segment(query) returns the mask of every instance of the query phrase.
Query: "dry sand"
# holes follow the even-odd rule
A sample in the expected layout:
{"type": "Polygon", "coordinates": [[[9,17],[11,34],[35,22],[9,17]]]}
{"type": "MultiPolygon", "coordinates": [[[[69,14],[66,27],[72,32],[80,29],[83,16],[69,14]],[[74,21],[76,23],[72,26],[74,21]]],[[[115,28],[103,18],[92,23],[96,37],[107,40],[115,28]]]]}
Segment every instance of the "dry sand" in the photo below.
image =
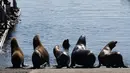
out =
{"type": "Polygon", "coordinates": [[[88,68],[82,68],[84,69],[79,68],[81,69],[0,69],[0,73],[130,73],[130,68],[90,68],[92,69],[88,68]]]}

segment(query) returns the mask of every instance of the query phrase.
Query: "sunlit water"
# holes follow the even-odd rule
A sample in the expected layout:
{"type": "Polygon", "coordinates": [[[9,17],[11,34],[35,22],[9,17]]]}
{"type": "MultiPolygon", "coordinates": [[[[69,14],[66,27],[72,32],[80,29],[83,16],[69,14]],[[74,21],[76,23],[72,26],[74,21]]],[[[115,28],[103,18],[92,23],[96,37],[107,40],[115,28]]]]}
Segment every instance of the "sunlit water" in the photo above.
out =
{"type": "MultiPolygon", "coordinates": [[[[18,41],[19,45],[24,53],[25,57],[25,63],[31,66],[32,66],[32,62],[31,60],[33,49],[32,40],[35,35],[38,34],[40,35],[40,39],[44,45],[47,49],[50,55],[50,61],[51,65],[56,64],[55,59],[53,53],[53,49],[55,45],[60,45],[60,46],[62,50],[62,43],[64,39],[69,39],[71,45],[70,50],[70,54],[76,43],[80,35],[86,35],[87,47],[88,48],[93,51],[93,52],[96,56],[97,57],[102,48],[109,42],[113,40],[117,40],[118,42],[117,46],[113,49],[120,52],[123,55],[124,61],[126,65],[130,65],[130,57],[129,59],[130,53],[130,4],[130,0],[16,0],[18,1],[18,5],[21,9],[22,10],[20,18],[21,20],[12,33],[8,41],[6,41],[5,47],[4,47],[2,52],[0,55],[0,67],[7,67],[12,66],[11,62],[10,51],[10,38],[12,37],[16,37],[18,41]]],[[[98,64],[98,60],[96,63],[98,64]]]]}

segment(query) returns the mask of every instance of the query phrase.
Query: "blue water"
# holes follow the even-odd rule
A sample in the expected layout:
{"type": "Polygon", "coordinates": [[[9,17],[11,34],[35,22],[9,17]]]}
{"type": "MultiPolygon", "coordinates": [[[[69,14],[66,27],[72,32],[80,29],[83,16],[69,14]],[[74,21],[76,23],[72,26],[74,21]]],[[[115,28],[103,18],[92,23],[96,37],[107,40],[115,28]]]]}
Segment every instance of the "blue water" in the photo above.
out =
{"type": "MultiPolygon", "coordinates": [[[[113,49],[120,52],[123,55],[124,61],[126,65],[130,65],[130,57],[129,59],[130,53],[130,24],[130,0],[25,0],[16,0],[18,1],[18,5],[21,9],[21,14],[20,18],[21,20],[12,33],[9,39],[9,40],[6,41],[5,46],[3,49],[3,53],[0,54],[0,67],[7,67],[12,66],[10,59],[10,38],[12,37],[16,37],[18,41],[19,45],[24,53],[25,57],[25,63],[31,66],[32,66],[31,56],[33,51],[33,49],[32,40],[35,35],[38,34],[40,35],[40,39],[42,43],[47,49],[50,55],[50,63],[52,64],[56,64],[54,58],[55,60],[53,53],[53,49],[55,45],[60,45],[61,48],[62,43],[64,39],[69,39],[71,45],[70,50],[70,54],[80,35],[86,35],[87,47],[88,48],[93,51],[96,56],[97,57],[102,48],[109,42],[113,40],[117,40],[118,42],[117,46],[113,49]]],[[[98,64],[98,60],[96,63],[98,64]]]]}

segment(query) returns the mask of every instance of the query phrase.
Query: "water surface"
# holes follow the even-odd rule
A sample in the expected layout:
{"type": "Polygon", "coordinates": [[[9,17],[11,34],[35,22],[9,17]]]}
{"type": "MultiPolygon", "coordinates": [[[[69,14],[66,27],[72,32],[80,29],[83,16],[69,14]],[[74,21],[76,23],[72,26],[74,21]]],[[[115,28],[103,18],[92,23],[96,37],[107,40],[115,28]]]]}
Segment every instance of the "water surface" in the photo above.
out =
{"type": "Polygon", "coordinates": [[[20,23],[18,24],[12,33],[8,41],[7,40],[5,46],[3,49],[3,53],[1,53],[0,58],[0,67],[7,67],[12,66],[10,59],[10,38],[12,37],[16,37],[20,46],[22,49],[24,53],[25,57],[25,63],[30,65],[31,66],[32,66],[31,57],[33,51],[32,40],[35,35],[38,34],[40,35],[40,39],[42,43],[47,49],[50,55],[50,63],[52,64],[56,64],[54,59],[53,50],[54,46],[59,44],[62,49],[62,43],[64,39],[69,39],[71,45],[70,50],[70,54],[80,35],[82,35],[82,34],[86,36],[87,46],[89,49],[93,51],[96,56],[97,57],[102,48],[109,42],[113,40],[117,40],[118,42],[117,46],[113,50],[120,51],[123,56],[125,64],[130,65],[130,59],[128,58],[130,55],[130,39],[130,28],[130,0],[25,0],[18,0],[18,5],[21,9],[22,10],[20,19],[21,19],[20,23]]]}

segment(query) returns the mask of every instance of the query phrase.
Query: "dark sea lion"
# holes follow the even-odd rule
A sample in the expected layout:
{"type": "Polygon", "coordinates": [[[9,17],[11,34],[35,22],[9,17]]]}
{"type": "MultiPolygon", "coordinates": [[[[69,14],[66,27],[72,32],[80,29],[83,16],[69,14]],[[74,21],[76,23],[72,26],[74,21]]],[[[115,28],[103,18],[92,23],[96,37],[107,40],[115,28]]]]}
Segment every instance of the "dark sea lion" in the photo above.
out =
{"type": "Polygon", "coordinates": [[[62,45],[64,49],[65,50],[69,50],[70,44],[69,43],[69,39],[65,39],[67,40],[64,40],[62,45]]]}
{"type": "MultiPolygon", "coordinates": [[[[69,54],[67,52],[69,51],[66,52],[65,50],[64,52],[60,50],[59,46],[58,45],[54,47],[53,52],[54,55],[56,59],[58,66],[57,64],[57,68],[60,68],[65,67],[69,68],[70,58],[69,54]]],[[[64,49],[65,49],[69,50],[70,44],[69,45],[69,40],[68,39],[63,41],[63,45],[62,45],[64,49]]]]}
{"type": "Polygon", "coordinates": [[[112,53],[112,49],[116,46],[117,42],[118,41],[112,41],[108,43],[101,51],[98,56],[99,64],[98,68],[99,67],[101,66],[102,63],[102,65],[107,67],[107,68],[111,67],[118,68],[116,67],[121,67],[125,68],[128,67],[124,65],[123,58],[121,54],[120,53],[120,52],[113,51],[112,53]]]}
{"type": "Polygon", "coordinates": [[[13,65],[14,68],[20,68],[22,64],[22,67],[26,66],[24,64],[24,55],[22,51],[19,46],[17,41],[16,38],[12,38],[11,43],[11,61],[13,65]]]}
{"type": "Polygon", "coordinates": [[[94,65],[96,58],[94,54],[89,50],[86,48],[86,37],[82,35],[81,35],[77,42],[77,43],[72,52],[71,57],[71,67],[75,66],[75,64],[81,65],[82,66],[86,68],[93,68],[94,66],[94,65]]]}
{"type": "Polygon", "coordinates": [[[40,42],[39,35],[37,35],[33,38],[33,47],[34,47],[34,51],[32,55],[32,63],[33,63],[33,68],[40,68],[41,65],[44,65],[45,66],[46,64],[48,64],[48,66],[50,66],[50,63],[49,63],[49,54],[48,54],[48,51],[45,49],[45,47],[41,44],[41,41],[40,42]],[[45,65],[44,64],[45,64],[45,65]]]}

